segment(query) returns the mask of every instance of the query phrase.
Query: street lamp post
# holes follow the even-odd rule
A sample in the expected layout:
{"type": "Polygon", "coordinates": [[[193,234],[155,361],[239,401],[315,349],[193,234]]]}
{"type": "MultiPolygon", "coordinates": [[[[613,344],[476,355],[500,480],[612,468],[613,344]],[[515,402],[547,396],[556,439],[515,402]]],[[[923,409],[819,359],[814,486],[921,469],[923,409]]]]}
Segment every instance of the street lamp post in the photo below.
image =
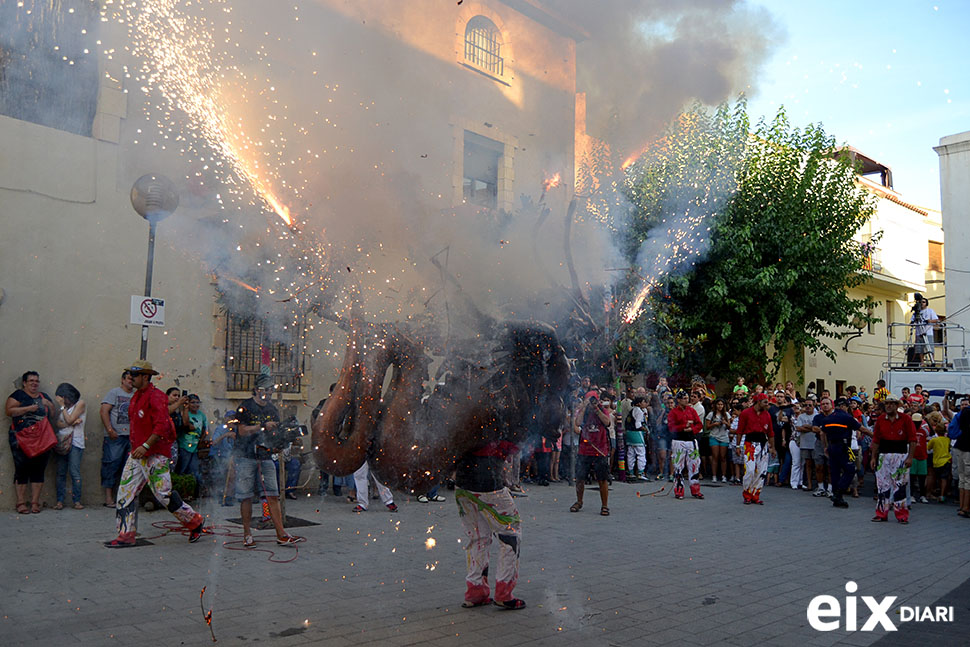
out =
{"type": "MultiPolygon", "coordinates": [[[[170,215],[176,210],[179,204],[179,195],[172,181],[163,175],[155,174],[142,175],[133,185],[130,194],[131,203],[135,211],[149,223],[149,236],[144,297],[151,297],[154,258],[155,236],[158,222],[170,215]]],[[[140,359],[145,360],[147,356],[148,338],[148,325],[142,325],[140,359]]]]}

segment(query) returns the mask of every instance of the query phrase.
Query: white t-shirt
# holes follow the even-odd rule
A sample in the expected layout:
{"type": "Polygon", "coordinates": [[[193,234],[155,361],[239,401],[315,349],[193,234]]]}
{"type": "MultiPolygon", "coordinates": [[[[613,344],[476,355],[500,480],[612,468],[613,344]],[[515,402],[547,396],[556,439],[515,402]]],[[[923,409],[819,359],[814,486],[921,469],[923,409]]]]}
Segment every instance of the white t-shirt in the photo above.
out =
{"type": "MultiPolygon", "coordinates": [[[[811,450],[815,447],[816,441],[816,434],[813,432],[800,432],[798,443],[799,448],[805,450],[811,450]]],[[[814,414],[800,413],[795,420],[795,427],[808,426],[812,426],[814,419],[814,414]]]]}
{"type": "MultiPolygon", "coordinates": [[[[710,437],[720,442],[727,443],[729,442],[729,425],[721,423],[722,424],[717,424],[711,427],[710,432],[710,437]]],[[[714,410],[707,415],[706,420],[712,422],[718,422],[721,418],[715,418],[714,410]]]]}
{"type": "MultiPolygon", "coordinates": [[[[57,431],[59,437],[63,437],[70,433],[73,433],[72,442],[72,446],[81,449],[85,449],[84,428],[87,410],[84,411],[73,425],[62,428],[57,431]]],[[[66,419],[65,414],[72,415],[77,406],[77,402],[73,406],[61,412],[62,421],[66,423],[66,419]]]]}
{"type": "Polygon", "coordinates": [[[913,319],[915,326],[915,332],[916,336],[926,336],[928,341],[932,342],[933,332],[933,324],[929,323],[932,320],[939,318],[932,308],[928,307],[921,311],[918,319],[914,312],[913,319]]]}

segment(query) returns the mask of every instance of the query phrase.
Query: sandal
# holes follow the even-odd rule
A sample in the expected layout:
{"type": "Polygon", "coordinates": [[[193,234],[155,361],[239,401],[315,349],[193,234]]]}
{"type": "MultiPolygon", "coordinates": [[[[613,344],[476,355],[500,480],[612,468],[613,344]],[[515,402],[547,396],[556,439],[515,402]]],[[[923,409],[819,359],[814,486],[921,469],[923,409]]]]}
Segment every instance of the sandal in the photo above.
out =
{"type": "Polygon", "coordinates": [[[601,508],[600,515],[603,516],[608,516],[610,515],[610,511],[608,507],[604,506],[602,507],[601,508]]]}
{"type": "Polygon", "coordinates": [[[507,610],[518,610],[526,607],[526,603],[522,600],[514,598],[506,601],[500,601],[496,600],[493,602],[495,605],[507,610]]]}
{"type": "Polygon", "coordinates": [[[80,510],[84,509],[84,506],[79,502],[73,504],[73,508],[76,510],[80,510]]]}
{"type": "Polygon", "coordinates": [[[583,505],[582,503],[576,502],[569,508],[570,512],[574,513],[579,511],[582,509],[583,505]]]}
{"type": "Polygon", "coordinates": [[[41,512],[41,507],[39,503],[32,503],[31,506],[31,512],[36,514],[41,512]]]}
{"type": "Polygon", "coordinates": [[[30,509],[26,503],[18,503],[16,506],[16,511],[20,514],[30,514],[30,509]]]}
{"type": "Polygon", "coordinates": [[[64,507],[63,503],[61,502],[57,502],[53,508],[55,510],[62,510],[64,507]]]}
{"type": "Polygon", "coordinates": [[[487,597],[483,599],[478,601],[473,601],[465,600],[461,605],[462,608],[474,608],[484,606],[492,602],[492,598],[487,597]]]}
{"type": "Polygon", "coordinates": [[[252,535],[245,535],[243,545],[244,548],[248,549],[252,549],[256,547],[254,539],[252,535]]]}

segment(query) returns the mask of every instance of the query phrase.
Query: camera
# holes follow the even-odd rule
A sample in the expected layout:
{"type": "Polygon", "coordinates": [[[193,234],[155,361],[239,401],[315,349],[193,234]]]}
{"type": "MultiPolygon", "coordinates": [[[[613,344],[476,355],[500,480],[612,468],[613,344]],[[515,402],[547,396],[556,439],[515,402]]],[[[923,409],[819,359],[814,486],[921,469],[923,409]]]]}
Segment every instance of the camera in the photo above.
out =
{"type": "Polygon", "coordinates": [[[923,298],[924,298],[922,294],[917,292],[918,293],[914,293],[914,298],[915,302],[912,308],[912,313],[919,313],[922,309],[922,302],[923,298]]]}
{"type": "Polygon", "coordinates": [[[256,441],[256,446],[274,453],[282,450],[290,445],[298,439],[309,434],[308,428],[304,425],[299,424],[295,417],[292,417],[281,423],[272,431],[264,429],[259,432],[256,441]]]}
{"type": "Polygon", "coordinates": [[[181,392],[181,397],[187,397],[188,395],[188,391],[184,389],[181,392]]]}

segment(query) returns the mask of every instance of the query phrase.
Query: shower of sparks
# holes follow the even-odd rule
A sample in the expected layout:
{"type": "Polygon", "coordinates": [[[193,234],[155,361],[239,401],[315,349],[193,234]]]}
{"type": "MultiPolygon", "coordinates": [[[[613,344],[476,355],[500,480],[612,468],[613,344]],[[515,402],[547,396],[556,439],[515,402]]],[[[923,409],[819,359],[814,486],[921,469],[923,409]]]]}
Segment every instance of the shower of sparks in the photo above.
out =
{"type": "MultiPolygon", "coordinates": [[[[107,0],[106,5],[115,5],[121,12],[117,19],[128,26],[129,46],[131,53],[144,62],[138,79],[145,95],[158,91],[170,107],[181,111],[188,117],[190,128],[203,137],[219,161],[227,165],[235,175],[227,174],[224,178],[231,186],[237,177],[242,179],[267,207],[277,214],[288,226],[294,224],[289,209],[271,187],[273,183],[281,183],[278,172],[261,167],[259,161],[264,145],[248,136],[241,121],[230,114],[225,96],[230,90],[228,82],[241,76],[236,66],[216,54],[211,26],[204,18],[191,16],[184,11],[184,4],[178,0],[144,0],[140,3],[107,0]]],[[[212,0],[212,4],[228,14],[232,9],[221,0],[212,0]]]]}
{"type": "Polygon", "coordinates": [[[673,122],[667,135],[634,154],[623,163],[625,187],[630,194],[646,196],[645,203],[654,205],[652,216],[659,217],[659,223],[650,230],[641,246],[637,263],[642,283],[634,298],[623,310],[623,322],[630,325],[643,313],[650,293],[663,285],[670,274],[689,271],[707,253],[713,217],[725,207],[737,189],[737,174],[749,137],[746,125],[737,128],[721,114],[708,118],[692,113],[684,113],[673,122]]]}
{"type": "Polygon", "coordinates": [[[427,550],[432,550],[436,545],[436,540],[433,538],[428,538],[425,542],[426,551],[427,550]]]}
{"type": "MultiPolygon", "coordinates": [[[[135,144],[143,143],[164,150],[174,146],[186,165],[197,169],[185,178],[204,187],[204,173],[226,188],[234,207],[256,206],[280,220],[286,227],[265,229],[276,253],[255,263],[254,272],[262,274],[259,282],[219,274],[218,278],[262,297],[269,297],[279,302],[292,302],[295,312],[312,304],[329,285],[330,246],[323,240],[324,229],[304,230],[305,221],[295,219],[291,205],[305,202],[302,193],[307,181],[306,167],[321,156],[311,153],[310,145],[297,146],[293,136],[309,137],[310,129],[289,119],[272,78],[247,72],[255,63],[269,66],[268,51],[264,43],[248,44],[227,0],[211,0],[207,3],[187,3],[180,0],[104,0],[101,10],[102,21],[119,23],[127,31],[126,49],[137,62],[137,69],[124,68],[125,77],[132,80],[145,96],[144,112],[149,124],[154,122],[155,134],[139,129],[135,144]],[[297,166],[298,183],[288,182],[279,171],[297,166]],[[295,129],[296,135],[281,129],[284,124],[295,129]]],[[[221,194],[214,195],[223,210],[227,206],[221,194]]],[[[345,297],[339,305],[347,307],[354,299],[345,297]]],[[[327,93],[336,91],[337,86],[323,84],[327,93]]],[[[296,313],[290,323],[301,322],[296,313]]]]}
{"type": "Polygon", "coordinates": [[[694,264],[706,250],[710,228],[707,224],[709,211],[703,210],[695,213],[688,212],[675,219],[673,223],[661,232],[655,234],[653,240],[658,242],[653,244],[648,240],[644,247],[641,263],[644,269],[643,275],[647,277],[633,300],[623,311],[624,323],[633,323],[643,311],[644,303],[650,292],[662,285],[664,277],[670,272],[688,268],[694,264]]]}

